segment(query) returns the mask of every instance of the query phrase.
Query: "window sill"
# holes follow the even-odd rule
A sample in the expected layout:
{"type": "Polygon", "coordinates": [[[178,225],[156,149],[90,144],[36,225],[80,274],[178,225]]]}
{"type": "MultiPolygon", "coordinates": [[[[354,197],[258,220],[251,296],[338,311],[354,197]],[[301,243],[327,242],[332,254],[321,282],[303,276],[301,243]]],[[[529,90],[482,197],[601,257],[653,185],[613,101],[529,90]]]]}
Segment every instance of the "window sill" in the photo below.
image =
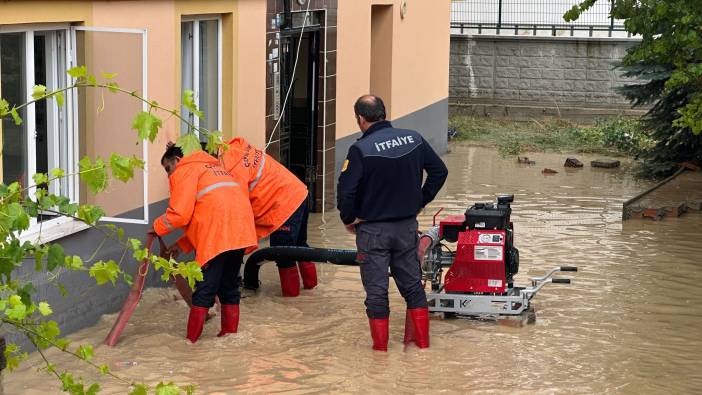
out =
{"type": "Polygon", "coordinates": [[[38,225],[26,232],[22,233],[19,238],[21,242],[28,241],[34,243],[47,243],[79,232],[90,228],[90,226],[81,221],[70,218],[63,218],[57,222],[38,225]]]}

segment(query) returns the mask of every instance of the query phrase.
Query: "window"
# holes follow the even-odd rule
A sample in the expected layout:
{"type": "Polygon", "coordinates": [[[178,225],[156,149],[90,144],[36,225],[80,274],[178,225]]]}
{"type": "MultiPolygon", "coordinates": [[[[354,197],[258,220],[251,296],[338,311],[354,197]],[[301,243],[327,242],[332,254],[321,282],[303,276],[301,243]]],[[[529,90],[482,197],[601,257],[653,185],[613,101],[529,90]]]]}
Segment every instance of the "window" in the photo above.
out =
{"type": "MultiPolygon", "coordinates": [[[[183,107],[181,114],[194,125],[212,131],[221,129],[221,19],[217,17],[185,19],[181,24],[181,79],[182,93],[189,89],[194,92],[195,102],[204,114],[204,118],[200,119],[183,107]]],[[[181,126],[181,134],[189,132],[189,126],[182,121],[181,126]]],[[[205,136],[200,136],[201,140],[205,141],[205,136]]]]}
{"type": "MultiPolygon", "coordinates": [[[[3,183],[7,184],[17,181],[25,186],[33,184],[32,177],[35,173],[45,173],[54,168],[74,169],[75,152],[73,128],[69,128],[69,117],[72,109],[71,94],[67,93],[64,107],[58,107],[54,100],[42,101],[21,109],[22,124],[16,125],[12,119],[3,119],[0,131],[2,146],[2,157],[0,175],[3,183]]],[[[47,30],[38,28],[13,31],[7,27],[0,30],[0,95],[12,105],[19,105],[31,101],[31,90],[34,85],[44,85],[50,90],[55,90],[66,86],[67,54],[67,28],[47,30]]],[[[65,178],[57,182],[51,182],[51,192],[69,197],[73,201],[77,200],[76,186],[73,179],[65,178]]],[[[51,213],[39,216],[38,222],[46,222],[56,218],[51,213]]],[[[32,226],[37,226],[37,220],[33,220],[32,226]]],[[[29,196],[33,196],[33,191],[29,191],[29,196]]]]}
{"type": "MultiPolygon", "coordinates": [[[[35,173],[45,173],[54,168],[62,168],[70,172],[76,171],[79,157],[83,155],[106,158],[114,151],[143,158],[148,164],[148,152],[145,142],[135,146],[130,126],[131,118],[116,115],[146,110],[146,105],[123,95],[106,95],[103,100],[100,92],[88,89],[65,92],[64,106],[58,107],[55,100],[42,101],[24,108],[19,112],[24,121],[18,126],[10,119],[3,119],[0,125],[0,180],[6,184],[17,181],[26,186],[33,184],[32,178],[35,173]],[[94,111],[107,103],[107,111],[94,111]]],[[[19,105],[31,100],[33,85],[43,85],[53,91],[74,83],[66,71],[77,65],[86,65],[89,70],[117,72],[120,76],[120,86],[137,91],[142,97],[147,98],[146,30],[90,27],[71,27],[67,25],[47,24],[30,26],[0,25],[0,95],[12,105],[19,105]]],[[[112,182],[109,190],[95,196],[82,196],[78,176],[68,177],[50,184],[51,192],[69,197],[73,203],[96,204],[104,208],[107,215],[102,221],[148,224],[148,167],[126,184],[112,182]]],[[[47,242],[86,228],[81,222],[44,212],[37,220],[33,219],[29,230],[20,236],[26,240],[39,238],[47,242]]],[[[34,192],[30,190],[28,196],[34,196],[34,192]]]]}

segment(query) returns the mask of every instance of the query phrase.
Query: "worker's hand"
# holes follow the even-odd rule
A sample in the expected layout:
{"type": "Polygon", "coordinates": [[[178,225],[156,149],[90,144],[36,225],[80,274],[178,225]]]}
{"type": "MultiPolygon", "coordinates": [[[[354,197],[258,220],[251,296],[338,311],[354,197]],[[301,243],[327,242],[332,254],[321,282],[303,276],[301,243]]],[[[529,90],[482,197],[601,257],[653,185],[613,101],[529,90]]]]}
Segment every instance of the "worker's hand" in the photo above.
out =
{"type": "Polygon", "coordinates": [[[167,252],[170,257],[174,259],[177,259],[179,255],[180,255],[182,251],[177,243],[168,248],[167,252]]]}
{"type": "Polygon", "coordinates": [[[350,233],[355,235],[356,233],[356,224],[355,222],[347,225],[345,225],[346,230],[350,233]]]}

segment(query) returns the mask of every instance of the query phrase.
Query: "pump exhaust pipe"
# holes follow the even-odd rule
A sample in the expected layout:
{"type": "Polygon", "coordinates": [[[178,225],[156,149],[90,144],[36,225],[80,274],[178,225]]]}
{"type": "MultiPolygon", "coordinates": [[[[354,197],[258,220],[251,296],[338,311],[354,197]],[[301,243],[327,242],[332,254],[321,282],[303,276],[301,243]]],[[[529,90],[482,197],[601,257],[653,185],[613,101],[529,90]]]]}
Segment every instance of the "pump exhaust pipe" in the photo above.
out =
{"type": "Polygon", "coordinates": [[[279,247],[270,247],[257,250],[247,259],[244,269],[243,287],[254,290],[259,288],[259,271],[261,266],[267,261],[286,260],[305,261],[323,263],[327,262],[335,265],[352,266],[357,266],[356,258],[357,252],[354,250],[348,250],[290,246],[281,246],[279,247]]]}

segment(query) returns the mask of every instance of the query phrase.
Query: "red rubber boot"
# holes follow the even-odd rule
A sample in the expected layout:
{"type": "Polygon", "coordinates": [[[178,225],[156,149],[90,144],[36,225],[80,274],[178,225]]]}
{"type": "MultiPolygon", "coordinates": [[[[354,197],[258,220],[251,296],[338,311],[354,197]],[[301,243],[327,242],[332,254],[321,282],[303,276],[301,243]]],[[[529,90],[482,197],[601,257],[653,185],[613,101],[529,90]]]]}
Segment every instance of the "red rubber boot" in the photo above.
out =
{"type": "Polygon", "coordinates": [[[301,261],[298,264],[303,285],[303,289],[312,289],[316,287],[318,283],[317,278],[317,274],[315,265],[313,262],[301,261]]]}
{"type": "Polygon", "coordinates": [[[389,322],[388,318],[381,319],[377,319],[369,318],[369,321],[371,336],[373,340],[373,350],[382,351],[387,351],[388,340],[389,322]]]}
{"type": "Polygon", "coordinates": [[[297,266],[293,266],[289,268],[278,268],[281,285],[282,295],[284,297],[295,297],[299,296],[300,290],[300,280],[297,266]]]}
{"type": "Polygon", "coordinates": [[[187,333],[186,338],[193,343],[197,342],[202,333],[204,324],[206,319],[207,315],[209,309],[204,307],[192,306],[190,310],[187,327],[187,333]]]}
{"type": "Polygon", "coordinates": [[[221,337],[231,333],[237,333],[239,320],[239,305],[235,304],[231,305],[223,304],[221,306],[221,330],[217,336],[221,337]]]}
{"type": "Polygon", "coordinates": [[[424,308],[408,309],[406,317],[404,343],[406,344],[413,342],[420,348],[429,348],[429,325],[428,308],[424,308]]]}

